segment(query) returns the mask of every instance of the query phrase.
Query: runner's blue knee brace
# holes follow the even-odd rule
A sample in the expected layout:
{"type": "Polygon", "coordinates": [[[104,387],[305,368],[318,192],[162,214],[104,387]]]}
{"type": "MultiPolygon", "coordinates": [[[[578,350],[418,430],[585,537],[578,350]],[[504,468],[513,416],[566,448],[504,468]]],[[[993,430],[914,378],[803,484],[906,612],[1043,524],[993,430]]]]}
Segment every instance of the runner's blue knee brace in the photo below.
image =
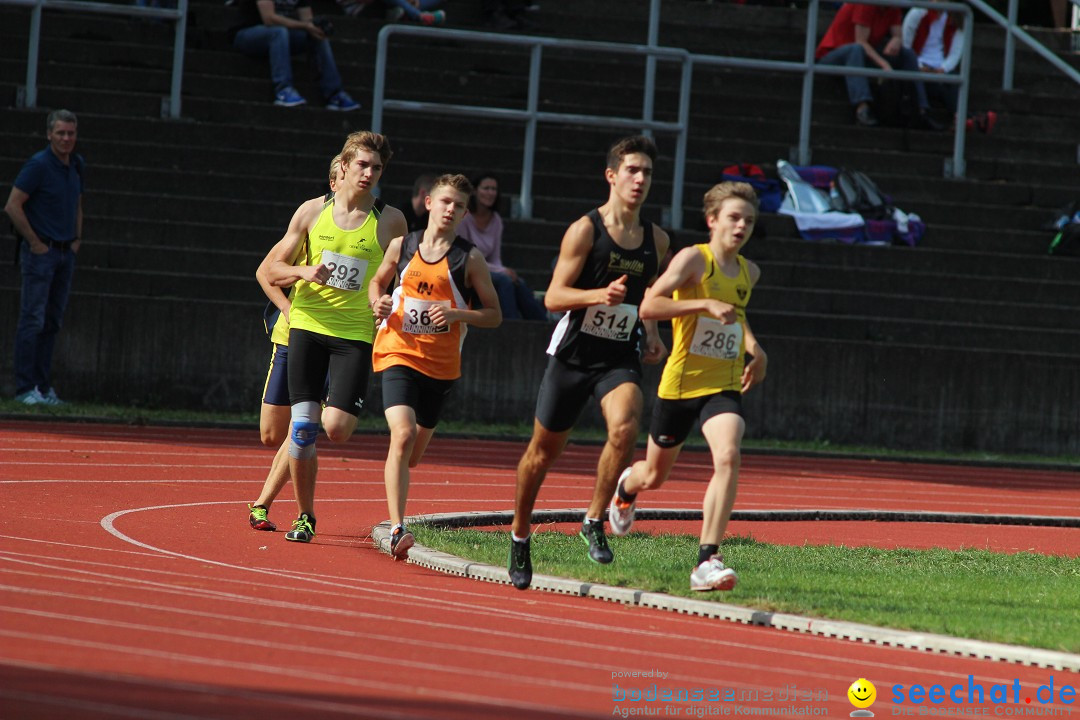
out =
{"type": "Polygon", "coordinates": [[[315,457],[316,453],[315,444],[319,429],[320,404],[313,401],[308,401],[294,404],[291,409],[292,428],[290,438],[289,455],[298,459],[309,459],[315,457]]]}

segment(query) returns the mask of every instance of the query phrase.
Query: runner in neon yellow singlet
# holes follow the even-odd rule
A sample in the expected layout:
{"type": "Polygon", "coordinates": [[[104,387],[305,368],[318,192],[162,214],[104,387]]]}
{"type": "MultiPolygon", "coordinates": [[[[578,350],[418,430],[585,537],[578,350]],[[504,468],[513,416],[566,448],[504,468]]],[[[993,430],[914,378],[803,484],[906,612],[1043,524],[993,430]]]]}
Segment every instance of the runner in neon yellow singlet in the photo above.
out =
{"type": "MultiPolygon", "coordinates": [[[[275,249],[271,249],[256,271],[256,278],[269,300],[268,307],[274,309],[275,313],[264,312],[264,322],[273,324],[268,329],[272,346],[271,358],[263,391],[260,419],[260,433],[263,444],[278,449],[258,499],[248,506],[250,526],[255,530],[274,531],[277,526],[266,517],[273,502],[290,478],[288,466],[287,444],[283,443],[289,432],[291,405],[289,401],[287,372],[290,296],[283,288],[272,285],[265,275],[275,249]]],[[[332,198],[343,177],[340,154],[331,160],[328,177],[329,191],[322,198],[323,203],[332,198]]],[[[306,262],[306,247],[300,246],[292,263],[306,262]]]]}
{"type": "Polygon", "coordinates": [[[291,433],[288,440],[289,468],[293,479],[299,515],[285,539],[308,543],[315,535],[314,499],[317,464],[315,444],[320,424],[331,442],[345,442],[355,429],[367,386],[374,326],[366,289],[391,239],[406,234],[405,218],[399,210],[386,205],[380,214],[373,192],[392,153],[387,137],[364,130],[350,135],[341,151],[343,177],[334,199],[328,202],[307,201],[295,213],[285,235],[272,254],[266,277],[278,287],[296,284],[291,305],[289,347],[289,390],[291,405],[291,433]],[[298,249],[306,244],[306,265],[292,264],[298,249]],[[329,371],[329,392],[322,407],[324,381],[329,371]]]}

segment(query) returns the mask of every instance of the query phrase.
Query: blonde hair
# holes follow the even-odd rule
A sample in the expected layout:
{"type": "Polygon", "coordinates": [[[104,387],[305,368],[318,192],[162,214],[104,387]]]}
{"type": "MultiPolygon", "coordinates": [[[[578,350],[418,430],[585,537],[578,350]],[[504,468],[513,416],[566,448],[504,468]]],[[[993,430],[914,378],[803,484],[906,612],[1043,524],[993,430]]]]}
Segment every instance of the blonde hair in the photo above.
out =
{"type": "Polygon", "coordinates": [[[342,165],[349,165],[359,151],[364,150],[378,154],[384,166],[389,161],[393,154],[388,136],[364,130],[352,133],[347,136],[345,143],[340,154],[342,165]]]}
{"type": "Polygon", "coordinates": [[[331,185],[336,182],[341,163],[342,156],[338,153],[331,161],[329,168],[329,181],[331,185]]]}
{"type": "Polygon", "coordinates": [[[703,211],[706,218],[715,215],[719,212],[724,201],[730,198],[738,198],[744,200],[752,205],[757,214],[759,207],[759,200],[752,186],[744,182],[725,181],[713,186],[704,194],[703,203],[703,211]]]}

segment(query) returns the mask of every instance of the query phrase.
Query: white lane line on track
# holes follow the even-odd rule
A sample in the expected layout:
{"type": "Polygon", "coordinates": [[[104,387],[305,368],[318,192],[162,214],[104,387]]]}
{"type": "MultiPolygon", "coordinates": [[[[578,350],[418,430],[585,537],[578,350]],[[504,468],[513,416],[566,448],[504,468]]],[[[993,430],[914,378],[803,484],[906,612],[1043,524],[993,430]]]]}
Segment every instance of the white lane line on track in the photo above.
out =
{"type": "MultiPolygon", "coordinates": [[[[191,587],[193,581],[206,581],[218,584],[239,584],[246,588],[249,583],[238,578],[219,579],[212,576],[168,570],[154,570],[104,563],[8,552],[0,554],[0,560],[6,555],[27,565],[61,570],[62,574],[48,577],[70,579],[74,571],[45,563],[56,562],[82,567],[104,567],[114,571],[121,570],[152,576],[162,575],[174,579],[183,580],[185,589],[191,587]]],[[[328,580],[339,586],[353,584],[358,592],[370,590],[376,600],[385,597],[385,593],[392,591],[399,594],[431,590],[429,585],[398,582],[375,581],[344,576],[330,576],[307,573],[289,573],[288,578],[301,580],[311,578],[328,580]]],[[[581,608],[606,617],[581,627],[597,627],[597,623],[618,622],[619,613],[618,606],[604,603],[588,603],[581,608]]],[[[441,595],[460,596],[461,602],[490,600],[489,594],[475,591],[451,590],[444,588],[438,590],[441,595]]],[[[110,584],[117,584],[118,578],[134,583],[139,581],[129,577],[91,573],[88,569],[81,572],[92,578],[99,577],[110,584]]],[[[534,605],[543,605],[553,607],[565,607],[565,603],[552,596],[550,600],[539,599],[530,601],[534,605]]],[[[748,649],[754,646],[725,640],[718,643],[725,650],[748,649]]],[[[713,626],[713,621],[703,620],[697,625],[708,627],[713,626]]],[[[798,642],[815,636],[798,636],[790,642],[798,642]]],[[[350,594],[329,592],[325,595],[338,595],[342,597],[354,597],[350,594]]],[[[744,626],[735,625],[734,632],[741,632],[744,626]]],[[[827,655],[814,655],[814,659],[826,659],[827,655]]],[[[13,586],[2,586],[0,589],[12,590],[13,586]]],[[[158,592],[159,585],[155,584],[151,590],[158,592]]],[[[225,599],[234,599],[239,596],[229,595],[225,599]]],[[[454,603],[450,608],[455,610],[458,603],[454,603]]],[[[665,633],[665,637],[676,637],[669,633],[665,633]]],[[[82,582],[96,582],[91,578],[82,582]]],[[[537,641],[543,638],[537,637],[530,640],[537,641]]],[[[186,590],[180,594],[190,594],[186,590]]],[[[686,637],[696,639],[696,635],[686,637]]]]}
{"type": "MultiPolygon", "coordinates": [[[[698,656],[685,652],[666,652],[653,649],[643,650],[627,646],[619,651],[621,660],[629,667],[636,661],[647,665],[661,661],[680,662],[689,660],[696,666],[715,667],[720,676],[731,669],[753,670],[766,673],[778,673],[790,679],[792,672],[824,683],[847,682],[849,673],[834,674],[770,662],[766,665],[746,663],[744,654],[733,660],[726,660],[723,655],[707,648],[698,656]]],[[[480,628],[484,633],[505,639],[510,644],[528,644],[533,650],[523,656],[505,651],[472,648],[458,644],[442,645],[459,650],[550,664],[560,667],[567,665],[610,672],[611,664],[596,665],[573,660],[563,655],[550,656],[536,653],[536,647],[541,644],[553,645],[556,650],[565,650],[565,641],[547,634],[537,635],[480,628]]],[[[290,630],[296,630],[296,623],[260,619],[99,597],[2,586],[0,591],[22,592],[41,597],[53,597],[103,603],[145,611],[159,611],[215,620],[242,622],[290,630]]],[[[821,668],[823,663],[847,662],[836,655],[774,648],[762,648],[758,645],[663,633],[668,640],[684,640],[693,645],[717,645],[726,651],[752,652],[781,654],[791,659],[807,659],[816,663],[815,668],[821,668]]],[[[859,663],[860,670],[873,669],[881,674],[927,674],[925,669],[900,663],[865,660],[859,663]]],[[[378,636],[346,630],[337,625],[325,627],[305,623],[305,631],[360,639],[378,636]]],[[[937,677],[964,680],[971,674],[977,681],[991,684],[1004,681],[1008,674],[1000,676],[940,671],[937,677]]],[[[673,672],[670,677],[681,682],[707,685],[715,683],[717,675],[694,676],[673,672]]],[[[725,681],[737,687],[764,689],[778,689],[772,686],[725,681]]],[[[428,623],[432,627],[464,629],[454,624],[428,623]]],[[[1021,682],[1022,687],[1036,688],[1037,682],[1021,682]]],[[[391,641],[400,642],[401,636],[390,636],[391,641]]]]}
{"type": "MultiPolygon", "coordinates": [[[[776,484],[762,485],[747,480],[740,489],[740,503],[758,498],[774,498],[779,495],[785,498],[785,502],[759,502],[759,508],[791,508],[787,500],[803,497],[814,500],[817,507],[824,509],[852,508],[850,494],[824,494],[810,492],[801,487],[776,484]],[[830,506],[820,504],[827,502],[836,503],[830,506]]],[[[921,510],[952,507],[960,499],[969,500],[962,487],[947,490],[920,490],[917,500],[904,488],[875,492],[874,500],[881,506],[875,509],[900,510],[921,510]],[[916,502],[921,503],[916,506],[905,506],[916,502]]],[[[1023,494],[1019,500],[1015,493],[1002,492],[998,493],[984,493],[979,501],[981,512],[999,512],[1001,507],[1014,513],[1015,509],[1050,507],[1059,508],[1065,498],[1060,494],[1023,494]]],[[[119,484],[159,484],[162,479],[74,480],[63,478],[36,479],[21,478],[0,478],[0,484],[53,483],[78,485],[119,484]]],[[[410,486],[419,489],[444,487],[448,485],[461,488],[470,487],[505,489],[507,473],[490,474],[497,481],[489,482],[441,482],[418,479],[410,486]]],[[[697,483],[689,484],[677,481],[664,486],[665,497],[677,498],[686,495],[697,499],[702,491],[697,483]]],[[[172,478],[169,483],[212,484],[226,484],[251,481],[243,478],[218,478],[212,479],[172,478]]],[[[334,480],[328,477],[319,480],[326,484],[335,484],[380,487],[384,484],[381,480],[334,480]]],[[[557,481],[544,483],[548,490],[558,489],[565,490],[580,489],[580,485],[561,484],[557,481]]],[[[440,475],[483,477],[483,472],[444,471],[440,475]]],[[[357,468],[327,468],[327,475],[361,471],[357,468]]],[[[130,465],[116,467],[157,467],[153,465],[130,465]]],[[[221,468],[236,469],[248,466],[221,466],[221,468]]],[[[264,464],[249,469],[265,470],[264,464]]],[[[555,479],[581,478],[571,475],[555,479]]],[[[550,502],[549,498],[541,496],[541,500],[550,502]]],[[[81,467],[80,463],[70,463],[81,467]]]]}
{"type": "MultiPolygon", "coordinates": [[[[516,646],[529,642],[530,651],[525,653],[488,648],[479,648],[465,644],[424,641],[424,647],[454,653],[468,653],[535,665],[549,665],[555,668],[571,667],[610,673],[612,664],[580,661],[563,654],[551,655],[536,652],[538,644],[545,643],[557,651],[565,649],[565,641],[546,635],[532,635],[503,631],[490,632],[516,646]]],[[[205,619],[254,624],[259,627],[296,631],[295,623],[216,613],[195,611],[189,609],[114,600],[95,596],[81,596],[43,591],[27,590],[26,593],[45,598],[59,598],[106,603],[110,605],[134,608],[144,612],[148,610],[179,614],[205,619]]],[[[654,663],[658,660],[679,661],[692,661],[695,666],[713,666],[719,671],[729,671],[733,669],[753,670],[764,673],[782,673],[795,671],[775,664],[759,665],[740,660],[728,660],[706,654],[698,656],[684,652],[669,652],[627,648],[617,651],[622,662],[654,663]]],[[[346,630],[336,626],[322,627],[305,623],[304,632],[361,640],[370,640],[395,644],[402,642],[401,635],[386,635],[346,630]]],[[[671,672],[670,677],[684,682],[707,683],[715,681],[716,675],[693,676],[671,672]]],[[[841,680],[847,675],[831,675],[811,670],[806,676],[829,682],[841,680]]],[[[0,608],[0,614],[26,612],[8,606],[0,608]]],[[[586,686],[589,691],[605,691],[610,687],[606,685],[586,686]]],[[[60,619],[79,620],[76,616],[58,615],[60,619]]],[[[110,627],[113,621],[103,620],[96,623],[110,627]]],[[[10,586],[0,586],[0,591],[11,591],[10,586]]],[[[751,687],[765,688],[769,686],[757,685],[745,685],[751,687]]],[[[380,658],[373,658],[378,664],[384,661],[380,658]]],[[[893,665],[888,665],[889,669],[898,669],[893,665]]]]}
{"type": "MultiPolygon", "coordinates": [[[[158,506],[149,508],[135,508],[110,514],[101,520],[102,528],[125,541],[141,546],[145,548],[166,554],[183,556],[196,561],[209,563],[223,567],[260,572],[267,572],[261,570],[193,557],[141,543],[127,536],[115,528],[114,521],[118,518],[129,513],[160,509],[173,506],[158,506]]],[[[583,622],[579,623],[562,620],[561,624],[565,626],[566,624],[588,628],[593,627],[593,623],[583,622]]],[[[188,507],[188,503],[179,507],[188,507]]],[[[542,620],[548,622],[547,617],[542,620]]],[[[209,505],[218,503],[205,503],[209,505]]],[[[520,614],[524,616],[528,614],[520,614]]]]}
{"type": "MultiPolygon", "coordinates": [[[[722,668],[754,668],[763,672],[797,673],[826,682],[841,681],[847,676],[806,670],[773,661],[764,666],[748,665],[745,660],[727,661],[719,659],[726,654],[752,652],[780,655],[789,660],[808,659],[820,666],[824,662],[847,662],[844,658],[831,654],[792,650],[787,648],[763,648],[756,644],[737,642],[693,635],[685,635],[662,631],[634,632],[630,634],[651,636],[651,642],[681,640],[693,646],[714,646],[715,650],[703,648],[704,655],[696,658],[686,652],[666,653],[651,649],[647,651],[627,647],[623,653],[628,663],[633,656],[639,656],[640,661],[647,664],[658,660],[679,661],[690,659],[696,664],[712,665],[722,668]]],[[[382,622],[393,621],[417,623],[426,628],[434,627],[468,633],[474,632],[498,636],[515,643],[531,643],[533,647],[542,643],[555,644],[558,649],[564,649],[565,642],[548,634],[532,635],[520,632],[493,631],[483,626],[466,627],[457,622],[415,621],[411,618],[395,618],[383,615],[329,612],[335,615],[363,616],[382,622]]],[[[0,585],[0,592],[5,591],[39,596],[108,603],[145,610],[155,610],[203,617],[233,619],[260,624],[268,621],[193,611],[181,608],[103,598],[81,594],[70,594],[0,585]]],[[[147,586],[159,597],[164,593],[180,595],[186,598],[197,595],[219,600],[228,599],[255,605],[281,607],[287,610],[306,609],[319,610],[306,605],[256,599],[224,593],[191,593],[189,584],[180,590],[162,584],[136,582],[147,586]]],[[[859,666],[891,673],[926,673],[923,669],[899,663],[865,660],[859,666]]],[[[131,580],[122,576],[93,574],[96,579],[73,578],[69,569],[52,577],[68,585],[73,582],[101,583],[106,582],[115,587],[118,580],[131,580]]],[[[611,623],[577,622],[576,626],[608,633],[611,623]]],[[[352,633],[341,629],[339,623],[323,629],[309,623],[305,627],[335,635],[352,633]]],[[[672,678],[689,682],[708,683],[715,680],[715,676],[695,677],[680,675],[672,678]]],[[[133,570],[137,572],[152,572],[178,576],[184,578],[207,577],[173,572],[133,570]]],[[[980,675],[975,678],[987,682],[1003,680],[1005,676],[980,675]]],[[[940,672],[940,676],[965,679],[967,674],[940,672]]],[[[557,666],[566,662],[564,657],[553,657],[550,662],[557,666]]],[[[542,621],[563,626],[563,622],[556,622],[547,617],[540,617],[542,621]]],[[[295,629],[295,623],[276,623],[288,629],[295,629]]],[[[544,656],[530,654],[536,661],[548,661],[544,656]]],[[[798,640],[822,640],[808,636],[798,640]]],[[[610,669],[610,665],[602,665],[601,669],[610,669]]],[[[602,604],[602,608],[618,607],[602,604]]],[[[742,631],[741,626],[736,626],[736,632],[742,631]]],[[[747,686],[764,688],[769,686],[747,686]]]]}
{"type": "MultiPolygon", "coordinates": [[[[335,674],[322,669],[311,672],[295,665],[272,665],[260,663],[222,660],[208,656],[191,655],[102,642],[78,640],[63,636],[34,635],[0,628],[0,635],[17,639],[54,644],[61,646],[94,650],[111,653],[121,652],[134,656],[195,665],[203,667],[217,667],[266,674],[279,677],[287,673],[289,677],[370,690],[394,691],[405,697],[416,697],[418,690],[417,684],[403,684],[384,681],[370,681],[348,675],[335,674]]],[[[493,697],[437,688],[428,688],[429,697],[495,707],[508,707],[531,712],[545,712],[558,715],[577,716],[582,714],[545,705],[523,702],[503,697],[493,697]]],[[[420,717],[417,713],[396,715],[402,719],[420,717]]],[[[438,720],[438,716],[429,716],[434,720],[438,720]]]]}
{"type": "MultiPolygon", "coordinates": [[[[671,671],[666,680],[694,686],[712,686],[718,676],[725,677],[724,685],[740,689],[763,691],[782,689],[787,686],[735,681],[728,674],[734,669],[788,678],[797,671],[800,678],[830,686],[848,681],[849,673],[833,673],[769,664],[747,663],[745,658],[729,660],[706,654],[696,657],[690,654],[625,648],[618,650],[620,661],[632,663],[631,657],[638,656],[641,663],[650,664],[666,661],[690,662],[696,667],[714,667],[716,674],[690,675],[671,671]]],[[[139,631],[173,634],[189,637],[200,637],[217,642],[246,643],[261,647],[274,647],[295,653],[296,645],[249,640],[232,636],[194,632],[182,629],[168,630],[150,625],[140,625],[67,614],[24,610],[2,607],[0,613],[11,613],[139,631]]],[[[572,667],[585,671],[610,673],[611,663],[594,663],[579,661],[565,655],[541,655],[533,650],[527,653],[477,648],[464,645],[424,641],[425,648],[453,653],[469,653],[532,665],[545,664],[558,668],[572,667]]],[[[94,597],[68,596],[74,598],[136,607],[141,611],[152,610],[179,613],[204,619],[253,624],[262,629],[273,627],[295,631],[296,625],[292,623],[142,604],[108,600],[94,597]]],[[[452,667],[453,672],[576,691],[601,694],[611,690],[608,683],[598,685],[557,681],[538,681],[528,674],[493,673],[452,667]]],[[[305,624],[305,632],[324,633],[334,637],[344,637],[396,644],[402,641],[401,636],[354,632],[335,627],[322,628],[305,624]]],[[[380,657],[325,649],[320,647],[311,651],[318,655],[383,664],[380,657]]],[[[870,661],[859,665],[861,669],[869,667],[886,672],[925,672],[918,668],[870,661]]],[[[444,672],[447,666],[421,663],[408,659],[409,666],[444,672]]],[[[503,632],[507,639],[519,644],[540,639],[503,632]]],[[[940,677],[966,679],[967,675],[940,673],[940,677]]],[[[973,676],[980,682],[990,682],[996,679],[989,676],[973,676]]],[[[1036,682],[1022,682],[1021,687],[1036,688],[1036,682]]],[[[822,655],[818,659],[838,662],[836,657],[822,655]]],[[[564,643],[555,641],[557,650],[566,648],[564,643]]],[[[39,593],[50,596],[64,594],[39,593]]]]}
{"type": "MultiPolygon", "coordinates": [[[[306,653],[322,658],[333,658],[383,666],[387,663],[385,658],[377,654],[332,649],[324,647],[308,649],[294,642],[284,643],[268,639],[265,635],[253,638],[249,635],[231,635],[199,631],[189,627],[181,628],[167,628],[153,625],[28,609],[0,608],[0,613],[5,613],[90,625],[107,627],[123,631],[153,633],[280,651],[284,654],[295,656],[306,653]]],[[[457,667],[410,658],[408,662],[410,669],[422,671],[433,671],[484,678],[507,683],[524,683],[542,687],[591,693],[606,690],[608,686],[546,679],[525,674],[457,667]]],[[[396,644],[394,636],[384,635],[379,638],[391,644],[396,644]]],[[[519,659],[527,659],[526,655],[520,655],[519,659]]]]}

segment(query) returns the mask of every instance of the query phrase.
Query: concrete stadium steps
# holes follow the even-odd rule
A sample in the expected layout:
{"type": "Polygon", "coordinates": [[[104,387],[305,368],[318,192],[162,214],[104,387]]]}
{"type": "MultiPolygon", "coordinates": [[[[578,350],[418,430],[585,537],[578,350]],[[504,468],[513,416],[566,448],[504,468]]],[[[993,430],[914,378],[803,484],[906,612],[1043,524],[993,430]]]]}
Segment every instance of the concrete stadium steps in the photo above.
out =
{"type": "MultiPolygon", "coordinates": [[[[212,279],[223,277],[229,282],[235,282],[239,277],[246,286],[254,278],[255,272],[265,253],[241,250],[228,247],[220,247],[209,249],[181,246],[164,246],[160,243],[150,242],[124,244],[112,242],[104,243],[93,243],[88,240],[79,253],[78,260],[80,271],[87,268],[109,271],[154,274],[159,271],[149,268],[168,268],[171,275],[188,275],[212,279]]],[[[230,290],[225,299],[234,295],[234,290],[230,290]]]]}
{"type": "MultiPolygon", "coordinates": [[[[1080,260],[1046,256],[1046,232],[1033,233],[1028,255],[998,250],[973,242],[965,246],[939,245],[929,242],[940,236],[951,237],[954,231],[938,231],[921,247],[849,245],[837,242],[810,242],[790,237],[791,219],[785,216],[764,214],[761,218],[754,236],[744,252],[747,257],[759,263],[773,261],[813,267],[826,266],[873,274],[880,270],[918,274],[993,277],[1007,283],[1020,274],[1029,281],[1047,280],[1058,283],[1075,283],[1080,275],[1080,260]]],[[[509,220],[505,234],[503,256],[511,266],[538,265],[547,268],[556,255],[567,225],[553,222],[509,220]]],[[[707,241],[705,232],[685,230],[675,234],[675,246],[679,248],[707,241]]],[[[1057,302],[1072,304],[1073,297],[1066,292],[1057,302]]]]}
{"type": "Polygon", "coordinates": [[[799,308],[801,312],[812,315],[850,317],[871,314],[876,318],[888,318],[899,321],[908,320],[1058,330],[1080,332],[1080,325],[1074,308],[1066,305],[1026,304],[978,299],[934,298],[921,295],[905,295],[862,292],[845,292],[828,289],[797,289],[770,285],[764,276],[754,292],[750,314],[751,326],[757,327],[755,320],[759,312],[786,313],[792,308],[799,308]]]}
{"type": "Polygon", "coordinates": [[[1015,253],[995,252],[982,247],[970,247],[962,249],[941,248],[931,245],[910,248],[903,246],[853,246],[835,242],[809,242],[781,237],[770,237],[764,240],[752,239],[746,250],[747,256],[758,261],[777,260],[812,266],[826,265],[845,268],[855,271],[875,271],[882,269],[915,273],[931,273],[951,275],[968,275],[1008,279],[1016,276],[1019,269],[1028,280],[1047,280],[1066,283],[1076,281],[1080,269],[1076,263],[1049,256],[1018,257],[1015,253]]]}
{"type": "Polygon", "coordinates": [[[265,304],[266,299],[254,278],[254,270],[260,258],[255,259],[249,272],[233,275],[215,274],[213,260],[204,255],[203,260],[207,271],[199,273],[188,271],[170,272],[160,269],[148,270],[139,268],[135,270],[95,267],[80,263],[72,289],[85,293],[109,295],[128,298],[157,298],[187,301],[195,299],[209,303],[237,302],[250,303],[261,308],[260,303],[265,304]]]}
{"type": "Polygon", "coordinates": [[[1007,276],[1000,277],[939,272],[913,272],[883,267],[870,272],[854,272],[844,266],[814,265],[785,261],[762,260],[762,273],[769,272],[770,283],[786,287],[825,288],[840,291],[858,291],[947,298],[955,296],[959,299],[979,298],[999,301],[1053,304],[1075,304],[1076,278],[1061,280],[1007,276]]]}
{"type": "MultiPolygon", "coordinates": [[[[307,60],[297,58],[296,82],[313,106],[288,110],[271,106],[266,64],[235,53],[219,33],[231,12],[216,2],[196,0],[185,67],[184,121],[159,119],[171,66],[171,32],[167,27],[118,19],[52,13],[46,17],[40,104],[70,107],[81,114],[80,150],[88,158],[87,251],[81,256],[77,293],[104,291],[125,297],[196,299],[200,303],[262,303],[253,275],[257,263],[280,236],[299,201],[322,192],[327,163],[347,132],[368,126],[377,21],[336,16],[335,53],[348,88],[366,109],[345,115],[322,110],[307,60]]],[[[764,273],[752,314],[758,334],[938,345],[958,349],[1038,345],[1044,352],[1078,354],[1070,312],[1080,318],[1080,261],[1043,257],[1051,235],[1041,227],[1080,183],[1074,137],[1080,129],[1079,92],[1034,55],[1020,52],[1015,93],[1000,92],[1000,33],[978,26],[972,107],[1002,112],[993,137],[967,136],[968,181],[945,180],[942,170],[952,148],[951,134],[854,126],[839,84],[823,77],[815,87],[814,162],[863,169],[906,211],[919,213],[931,226],[923,247],[914,250],[802,242],[788,217],[765,214],[746,255],[759,261],[764,273]]],[[[792,75],[698,67],[695,76],[684,207],[686,230],[675,234],[679,246],[700,240],[700,196],[727,164],[746,160],[770,167],[796,144],[800,81],[792,75]]],[[[566,224],[604,199],[603,153],[618,130],[541,125],[538,135],[534,222],[509,220],[503,256],[536,290],[544,289],[566,224]]],[[[419,172],[496,170],[505,195],[519,192],[523,127],[520,123],[388,112],[383,122],[396,150],[381,187],[384,198],[402,203],[419,172]]],[[[402,38],[393,46],[387,96],[523,107],[526,53],[510,48],[402,38]]],[[[665,4],[661,43],[677,41],[694,51],[800,58],[806,10],[678,2],[665,4]]],[[[639,112],[643,60],[545,50],[541,93],[545,109],[632,114],[639,112]]],[[[556,35],[644,41],[646,4],[588,0],[581,3],[546,3],[537,19],[556,35]]],[[[43,146],[41,111],[7,111],[0,133],[0,178],[11,178],[28,154],[43,146]]],[[[25,80],[25,15],[0,8],[0,99],[25,80]]],[[[670,199],[672,138],[660,133],[661,158],[646,216],[658,220],[670,199]]],[[[670,118],[674,108],[673,65],[660,63],[657,117],[670,118]]]]}
{"type": "Polygon", "coordinates": [[[1007,348],[1014,351],[1026,348],[1038,348],[1040,352],[1075,357],[1080,348],[1075,331],[1031,328],[1025,325],[1009,327],[1000,325],[988,326],[971,323],[942,322],[937,320],[897,319],[869,314],[858,316],[829,316],[820,314],[787,312],[779,314],[760,309],[752,315],[751,324],[766,349],[770,340],[778,338],[826,338],[832,341],[867,342],[891,346],[950,348],[957,351],[992,351],[1007,348]]]}
{"type": "MultiPolygon", "coordinates": [[[[448,68],[434,73],[428,67],[413,72],[391,64],[391,89],[402,85],[410,92],[427,98],[449,84],[451,97],[460,97],[464,88],[472,96],[483,96],[484,82],[507,86],[491,92],[518,100],[523,97],[524,55],[519,51],[516,64],[510,60],[516,56],[502,47],[487,51],[479,49],[462,49],[458,43],[448,43],[445,49],[453,59],[448,68]],[[487,75],[481,70],[485,65],[489,67],[487,75]]],[[[186,63],[186,95],[206,95],[265,102],[268,94],[265,69],[257,61],[241,56],[228,48],[216,50],[189,49],[186,63]]],[[[624,102],[627,108],[636,109],[641,72],[629,72],[616,61],[602,62],[547,58],[544,67],[553,66],[557,77],[573,76],[575,84],[607,83],[608,103],[615,102],[608,79],[615,73],[625,80],[617,88],[626,88],[624,102]]],[[[126,50],[112,48],[119,43],[108,42],[109,57],[95,67],[82,68],[91,75],[86,84],[94,85],[94,73],[113,72],[122,89],[147,88],[146,77],[154,71],[148,68],[156,64],[160,69],[160,86],[166,89],[170,58],[159,51],[154,59],[147,57],[129,58],[126,50]]],[[[759,73],[735,73],[708,68],[698,68],[694,93],[702,97],[696,106],[709,105],[709,100],[715,100],[713,84],[729,89],[734,98],[747,103],[747,89],[760,89],[763,84],[759,73]]],[[[351,72],[368,78],[371,67],[370,29],[366,39],[353,47],[345,36],[335,39],[342,46],[338,55],[347,83],[351,72]],[[354,64],[354,58],[364,58],[360,65],[354,64]]],[[[765,85],[771,90],[778,85],[796,91],[799,83],[795,76],[768,75],[765,85]]],[[[130,34],[131,21],[107,19],[113,35],[130,34]]],[[[672,106],[673,91],[662,82],[658,113],[672,106]]],[[[21,71],[22,55],[8,50],[7,54],[16,70],[21,71]]],[[[574,98],[575,94],[556,84],[552,96],[574,98]]],[[[62,63],[57,63],[54,75],[67,76],[62,63]]],[[[429,43],[426,52],[439,51],[438,44],[429,43]]],[[[0,66],[0,77],[12,74],[6,67],[0,66]]],[[[837,104],[847,118],[846,102],[837,104]]],[[[1045,76],[1044,71],[1033,71],[1032,77],[1045,76]]],[[[775,110],[765,109],[767,117],[776,114],[775,110]]],[[[341,18],[346,24],[353,19],[341,18]]]]}

